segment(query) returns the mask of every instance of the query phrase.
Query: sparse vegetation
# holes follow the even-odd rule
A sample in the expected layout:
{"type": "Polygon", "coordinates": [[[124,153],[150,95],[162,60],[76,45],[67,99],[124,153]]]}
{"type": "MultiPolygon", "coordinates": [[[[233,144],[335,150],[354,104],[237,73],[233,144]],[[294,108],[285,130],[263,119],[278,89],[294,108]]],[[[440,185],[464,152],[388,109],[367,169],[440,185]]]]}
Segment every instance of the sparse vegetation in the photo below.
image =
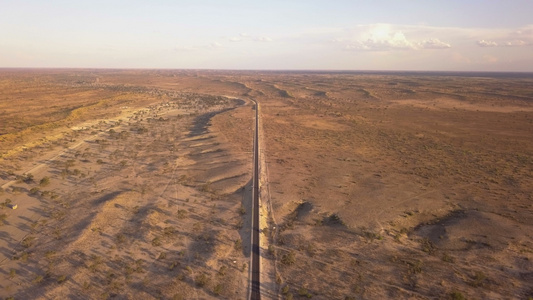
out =
{"type": "Polygon", "coordinates": [[[479,287],[485,285],[487,277],[484,272],[480,271],[476,271],[472,279],[469,284],[474,287],[479,287]]]}
{"type": "Polygon", "coordinates": [[[241,204],[240,208],[239,209],[239,213],[240,215],[244,215],[246,212],[244,205],[241,204]]]}
{"type": "Polygon", "coordinates": [[[66,275],[62,275],[58,277],[57,282],[60,284],[64,283],[67,279],[67,276],[66,275]]]}
{"type": "Polygon", "coordinates": [[[30,189],[29,192],[30,195],[38,195],[40,193],[40,189],[36,187],[34,187],[30,189]]]}
{"type": "Polygon", "coordinates": [[[429,254],[433,254],[436,250],[436,248],[432,241],[426,238],[425,238],[420,240],[420,243],[423,251],[429,254]]]}
{"type": "Polygon", "coordinates": [[[187,210],[183,209],[178,209],[177,215],[178,219],[183,219],[187,218],[188,214],[187,210]]]}
{"type": "Polygon", "coordinates": [[[282,294],[286,295],[290,290],[290,288],[288,284],[286,284],[282,289],[282,294]]]}
{"type": "Polygon", "coordinates": [[[219,283],[220,284],[215,285],[214,290],[213,288],[213,293],[218,296],[222,293],[223,289],[223,285],[219,283]]]}
{"type": "Polygon", "coordinates": [[[237,252],[238,251],[242,250],[242,240],[240,239],[236,240],[235,240],[234,244],[234,248],[237,252]]]}
{"type": "Polygon", "coordinates": [[[34,180],[34,178],[33,174],[29,173],[25,174],[23,174],[22,181],[29,184],[30,182],[31,184],[34,180]]]}
{"type": "Polygon", "coordinates": [[[528,269],[520,262],[530,254],[522,228],[527,225],[531,185],[528,172],[533,161],[530,157],[531,79],[468,77],[410,74],[263,73],[259,79],[253,72],[188,73],[184,75],[177,71],[140,71],[57,70],[55,75],[43,70],[32,72],[18,71],[1,77],[0,92],[7,100],[42,108],[25,111],[23,119],[17,106],[0,113],[6,126],[1,136],[0,178],[7,183],[0,199],[0,220],[6,233],[14,226],[25,233],[16,239],[12,263],[6,267],[3,297],[40,291],[40,297],[53,298],[60,283],[73,294],[95,299],[147,293],[155,298],[246,298],[246,287],[238,285],[249,273],[247,246],[241,238],[249,233],[245,204],[249,197],[250,157],[254,110],[233,105],[238,101],[207,95],[222,92],[257,99],[262,120],[260,145],[266,145],[261,177],[262,237],[272,239],[263,258],[275,261],[275,281],[280,284],[282,298],[369,299],[382,295],[399,298],[436,296],[426,288],[433,285],[444,298],[463,299],[471,295],[517,298],[529,296],[523,275],[528,269]],[[19,204],[18,210],[5,209],[10,204],[19,204]],[[502,210],[501,199],[510,200],[502,210]],[[508,242],[505,254],[500,248],[508,242]],[[42,94],[55,98],[43,100],[42,94]]]}
{"type": "Polygon", "coordinates": [[[168,268],[170,271],[175,269],[179,264],[179,262],[172,262],[169,266],[168,268]]]}
{"type": "Polygon", "coordinates": [[[290,251],[287,253],[282,255],[281,260],[282,264],[287,265],[292,265],[296,262],[296,258],[294,252],[290,251]]]}
{"type": "Polygon", "coordinates": [[[220,276],[224,276],[226,275],[227,267],[225,266],[221,266],[219,269],[218,273],[220,276]]]}
{"type": "Polygon", "coordinates": [[[36,275],[32,281],[32,283],[37,284],[41,283],[43,281],[44,277],[41,275],[36,275]]]}
{"type": "Polygon", "coordinates": [[[284,299],[287,300],[293,300],[293,295],[292,293],[288,293],[286,294],[284,299]]]}
{"type": "Polygon", "coordinates": [[[268,249],[268,253],[273,256],[275,257],[276,255],[276,251],[274,247],[274,245],[270,244],[269,243],[268,249]]]}
{"type": "Polygon", "coordinates": [[[307,298],[311,298],[312,296],[312,295],[306,288],[302,287],[300,287],[298,291],[298,295],[301,296],[303,296],[307,298]]]}
{"type": "Polygon", "coordinates": [[[16,186],[12,186],[12,193],[15,194],[19,194],[23,192],[24,192],[24,188],[22,187],[16,186]]]}
{"type": "Polygon", "coordinates": [[[462,293],[457,291],[453,291],[455,292],[450,293],[450,299],[453,300],[466,300],[466,299],[462,293]]]}
{"type": "Polygon", "coordinates": [[[455,259],[447,253],[444,253],[442,257],[442,260],[446,262],[452,263],[455,262],[455,259]]]}
{"type": "Polygon", "coordinates": [[[202,273],[195,277],[195,284],[200,287],[204,287],[209,281],[209,278],[206,274],[202,273]]]}
{"type": "Polygon", "coordinates": [[[39,186],[41,187],[45,187],[49,185],[50,183],[50,178],[46,176],[42,178],[39,182],[39,186]]]}
{"type": "Polygon", "coordinates": [[[201,185],[200,186],[199,190],[202,192],[206,192],[207,193],[212,192],[211,183],[209,182],[207,182],[201,185]]]}
{"type": "Polygon", "coordinates": [[[162,241],[161,241],[160,237],[155,237],[152,241],[152,243],[151,241],[152,246],[160,246],[162,245],[162,241]]]}
{"type": "Polygon", "coordinates": [[[35,239],[36,238],[32,236],[28,236],[26,237],[21,241],[21,245],[25,248],[28,248],[32,246],[35,239]]]}
{"type": "Polygon", "coordinates": [[[418,260],[414,262],[407,262],[407,263],[409,267],[408,273],[411,274],[415,274],[422,273],[423,262],[419,260],[418,260]]]}
{"type": "Polygon", "coordinates": [[[126,236],[124,234],[120,233],[116,235],[116,242],[120,244],[122,244],[126,242],[127,240],[126,236]]]}

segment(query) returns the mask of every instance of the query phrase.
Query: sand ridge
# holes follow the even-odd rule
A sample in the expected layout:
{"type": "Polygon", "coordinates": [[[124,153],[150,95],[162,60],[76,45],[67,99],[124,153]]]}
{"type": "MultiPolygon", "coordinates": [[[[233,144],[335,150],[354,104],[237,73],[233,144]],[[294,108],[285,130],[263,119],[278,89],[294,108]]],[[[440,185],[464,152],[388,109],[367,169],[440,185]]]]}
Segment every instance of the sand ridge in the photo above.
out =
{"type": "MultiPolygon", "coordinates": [[[[15,272],[3,279],[3,295],[14,295],[18,297],[45,298],[54,297],[65,298],[74,297],[105,298],[120,294],[124,297],[158,298],[162,297],[212,297],[216,295],[225,295],[230,298],[246,292],[246,257],[243,250],[238,226],[243,217],[237,212],[241,202],[242,186],[247,183],[248,165],[242,161],[246,157],[224,146],[221,132],[209,130],[202,123],[221,113],[239,107],[239,103],[219,98],[202,99],[201,95],[196,97],[169,103],[165,102],[132,112],[128,117],[117,121],[108,120],[87,126],[83,124],[84,141],[47,161],[27,186],[26,190],[36,187],[37,194],[14,195],[15,201],[25,201],[21,197],[38,200],[41,204],[37,219],[28,219],[29,239],[23,240],[2,268],[15,272]],[[217,161],[221,168],[232,168],[236,174],[224,175],[214,169],[212,175],[203,163],[217,161]],[[214,141],[189,147],[194,141],[186,136],[214,141]],[[39,179],[48,175],[51,184],[39,188],[39,179]],[[201,110],[186,101],[200,101],[205,108],[201,110]],[[91,136],[90,131],[97,131],[96,136],[91,136]]],[[[9,216],[2,230],[9,230],[9,226],[22,226],[10,221],[16,216],[9,216]]],[[[28,209],[22,205],[15,213],[28,209]]]]}

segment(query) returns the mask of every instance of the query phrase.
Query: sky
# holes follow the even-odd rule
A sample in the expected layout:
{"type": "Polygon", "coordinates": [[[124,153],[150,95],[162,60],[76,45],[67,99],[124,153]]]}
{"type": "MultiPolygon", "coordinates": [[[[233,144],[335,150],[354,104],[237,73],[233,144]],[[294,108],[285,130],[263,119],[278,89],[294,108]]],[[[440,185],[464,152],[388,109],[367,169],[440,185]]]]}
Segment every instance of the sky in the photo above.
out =
{"type": "Polygon", "coordinates": [[[366,1],[352,0],[157,0],[146,1],[88,0],[83,1],[35,0],[0,0],[0,67],[79,68],[132,68],[306,70],[375,70],[496,71],[533,72],[533,0],[370,0],[366,1]]]}

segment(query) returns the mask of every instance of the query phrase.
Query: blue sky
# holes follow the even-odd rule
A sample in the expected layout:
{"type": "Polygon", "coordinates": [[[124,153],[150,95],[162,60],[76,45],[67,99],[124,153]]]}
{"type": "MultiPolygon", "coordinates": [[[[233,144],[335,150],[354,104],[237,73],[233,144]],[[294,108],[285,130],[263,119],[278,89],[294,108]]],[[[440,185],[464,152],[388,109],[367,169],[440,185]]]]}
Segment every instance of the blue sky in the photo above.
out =
{"type": "Polygon", "coordinates": [[[379,1],[316,0],[224,1],[206,0],[98,1],[10,1],[0,0],[0,67],[51,67],[253,69],[386,70],[526,71],[533,72],[533,1],[527,0],[464,0],[430,1],[413,0],[379,1]]]}

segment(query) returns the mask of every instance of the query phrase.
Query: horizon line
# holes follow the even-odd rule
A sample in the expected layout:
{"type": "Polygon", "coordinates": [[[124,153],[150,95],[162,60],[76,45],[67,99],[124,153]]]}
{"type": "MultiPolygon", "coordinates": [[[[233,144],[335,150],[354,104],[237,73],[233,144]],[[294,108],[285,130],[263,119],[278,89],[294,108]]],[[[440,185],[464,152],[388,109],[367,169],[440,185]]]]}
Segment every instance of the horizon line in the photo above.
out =
{"type": "Polygon", "coordinates": [[[366,72],[373,73],[398,73],[402,72],[411,73],[489,73],[500,74],[504,73],[521,74],[533,74],[533,70],[529,71],[509,71],[503,70],[499,71],[489,70],[491,71],[483,70],[431,70],[385,69],[251,69],[211,68],[177,68],[125,67],[0,67],[0,70],[142,70],[182,71],[223,71],[246,72],[256,72],[260,71],[267,72],[300,72],[323,73],[329,72],[332,73],[366,72]]]}

